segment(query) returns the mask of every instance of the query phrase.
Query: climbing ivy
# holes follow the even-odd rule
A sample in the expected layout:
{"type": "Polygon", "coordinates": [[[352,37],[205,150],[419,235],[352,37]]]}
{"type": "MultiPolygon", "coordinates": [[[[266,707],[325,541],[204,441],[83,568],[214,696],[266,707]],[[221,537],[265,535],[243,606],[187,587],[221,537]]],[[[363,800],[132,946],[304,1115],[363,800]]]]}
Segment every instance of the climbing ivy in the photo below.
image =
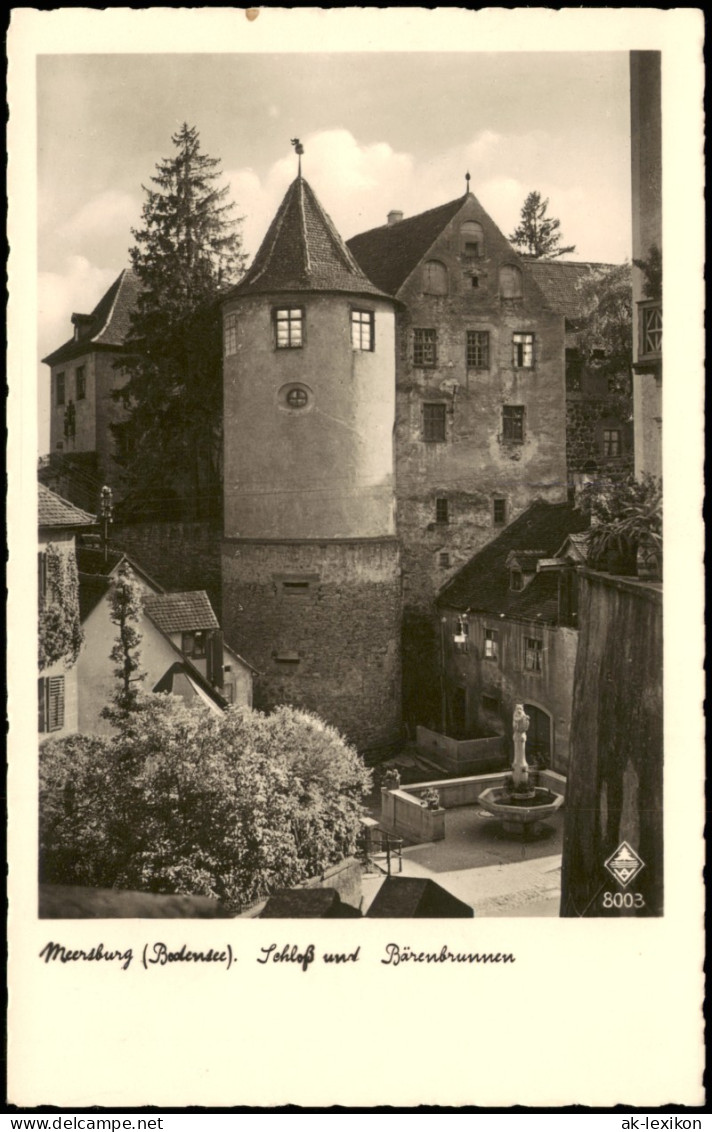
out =
{"type": "Polygon", "coordinates": [[[63,554],[54,544],[48,543],[45,549],[46,592],[40,596],[38,636],[39,648],[39,667],[41,672],[62,659],[69,668],[76,662],[83,640],[83,634],[80,623],[77,567],[74,553],[63,554]]]}

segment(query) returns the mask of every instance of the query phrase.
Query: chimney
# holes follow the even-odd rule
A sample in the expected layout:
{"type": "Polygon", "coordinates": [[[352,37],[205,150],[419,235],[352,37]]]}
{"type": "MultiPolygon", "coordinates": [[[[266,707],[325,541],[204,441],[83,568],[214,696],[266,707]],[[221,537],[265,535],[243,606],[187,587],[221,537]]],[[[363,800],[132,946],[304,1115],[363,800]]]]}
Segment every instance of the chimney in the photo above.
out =
{"type": "Polygon", "coordinates": [[[392,210],[388,213],[387,220],[388,226],[392,226],[398,223],[403,220],[403,212],[399,210],[392,210]]]}

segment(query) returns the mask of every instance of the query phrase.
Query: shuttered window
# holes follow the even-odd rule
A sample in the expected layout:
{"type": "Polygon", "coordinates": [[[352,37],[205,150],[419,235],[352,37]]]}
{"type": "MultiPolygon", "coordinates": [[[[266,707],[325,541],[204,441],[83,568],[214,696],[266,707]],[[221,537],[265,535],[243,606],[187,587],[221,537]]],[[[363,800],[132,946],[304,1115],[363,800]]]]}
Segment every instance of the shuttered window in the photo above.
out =
{"type": "Polygon", "coordinates": [[[65,713],[65,676],[53,676],[38,679],[38,729],[40,733],[54,732],[63,729],[65,713]]]}

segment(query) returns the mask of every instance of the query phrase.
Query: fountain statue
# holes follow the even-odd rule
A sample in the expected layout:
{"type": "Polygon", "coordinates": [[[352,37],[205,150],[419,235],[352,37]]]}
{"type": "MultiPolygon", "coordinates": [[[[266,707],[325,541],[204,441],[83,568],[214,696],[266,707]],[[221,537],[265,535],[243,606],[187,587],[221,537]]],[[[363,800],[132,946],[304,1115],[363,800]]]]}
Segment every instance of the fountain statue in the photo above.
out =
{"type": "Polygon", "coordinates": [[[531,772],[526,760],[526,741],[530,720],[522,704],[516,704],[512,719],[514,756],[511,775],[502,786],[490,787],[481,793],[478,800],[480,806],[494,816],[501,818],[504,832],[521,836],[542,834],[546,832],[541,823],[542,819],[554,813],[563,803],[563,796],[531,782],[531,772]]]}

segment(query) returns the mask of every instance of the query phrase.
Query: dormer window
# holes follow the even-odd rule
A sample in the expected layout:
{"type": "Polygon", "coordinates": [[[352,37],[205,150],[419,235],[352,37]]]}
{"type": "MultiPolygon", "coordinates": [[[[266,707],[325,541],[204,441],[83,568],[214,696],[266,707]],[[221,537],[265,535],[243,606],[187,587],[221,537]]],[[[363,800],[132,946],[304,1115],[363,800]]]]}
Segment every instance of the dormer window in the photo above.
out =
{"type": "Polygon", "coordinates": [[[514,592],[519,592],[524,588],[523,575],[521,569],[515,568],[510,570],[510,590],[514,592]]]}
{"type": "Polygon", "coordinates": [[[432,295],[446,295],[448,292],[448,279],[447,270],[444,264],[438,261],[430,260],[424,266],[424,272],[423,287],[424,293],[432,295]]]}
{"type": "Polygon", "coordinates": [[[302,307],[285,307],[276,309],[275,314],[276,336],[276,345],[278,349],[301,348],[303,344],[303,334],[304,312],[302,307]]]}
{"type": "Polygon", "coordinates": [[[472,221],[466,221],[461,225],[460,232],[460,243],[461,255],[467,258],[481,258],[484,254],[484,233],[482,227],[478,222],[472,221]]]}

